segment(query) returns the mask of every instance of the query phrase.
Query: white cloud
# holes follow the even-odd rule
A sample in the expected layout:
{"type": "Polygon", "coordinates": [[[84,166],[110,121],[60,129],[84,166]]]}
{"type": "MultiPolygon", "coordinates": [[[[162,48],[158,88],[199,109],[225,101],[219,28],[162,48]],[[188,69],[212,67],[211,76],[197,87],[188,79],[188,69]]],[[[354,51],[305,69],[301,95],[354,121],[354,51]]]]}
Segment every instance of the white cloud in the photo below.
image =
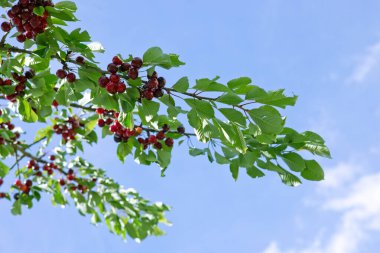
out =
{"type": "Polygon", "coordinates": [[[351,75],[348,79],[349,84],[350,83],[360,83],[364,82],[367,78],[376,68],[379,64],[380,60],[380,42],[378,42],[368,48],[366,53],[361,57],[360,56],[359,62],[351,75]]]}
{"type": "Polygon", "coordinates": [[[340,215],[340,219],[327,229],[333,230],[331,234],[322,241],[319,235],[315,236],[314,242],[310,243],[306,246],[291,249],[286,251],[280,250],[277,242],[272,242],[262,253],[353,253],[360,252],[360,246],[368,239],[379,234],[380,230],[380,173],[371,174],[371,175],[358,176],[360,167],[347,163],[342,163],[331,170],[327,170],[328,180],[323,184],[321,184],[322,190],[318,190],[317,196],[323,204],[321,209],[326,212],[334,212],[340,215]],[[321,198],[321,192],[325,193],[321,198]],[[329,192],[328,196],[325,192],[329,192]]]}
{"type": "Polygon", "coordinates": [[[325,180],[321,182],[318,186],[320,191],[329,191],[332,189],[339,189],[343,187],[352,181],[357,176],[360,171],[364,170],[359,166],[352,163],[342,163],[344,162],[340,163],[336,166],[334,168],[326,169],[325,174],[325,180]]]}

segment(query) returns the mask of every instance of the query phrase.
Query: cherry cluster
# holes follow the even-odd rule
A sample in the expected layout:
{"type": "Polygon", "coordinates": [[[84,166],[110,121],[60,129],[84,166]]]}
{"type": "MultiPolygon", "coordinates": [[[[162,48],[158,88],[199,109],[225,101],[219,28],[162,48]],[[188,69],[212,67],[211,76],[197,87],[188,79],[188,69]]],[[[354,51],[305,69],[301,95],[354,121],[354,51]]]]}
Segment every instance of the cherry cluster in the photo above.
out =
{"type": "Polygon", "coordinates": [[[110,125],[113,123],[114,119],[119,117],[119,113],[118,113],[113,110],[106,110],[103,108],[97,108],[96,111],[97,114],[99,115],[98,124],[99,127],[103,127],[106,125],[110,125]]]}
{"type": "Polygon", "coordinates": [[[154,72],[152,76],[148,76],[148,80],[144,85],[140,91],[140,96],[141,98],[145,98],[151,101],[154,97],[159,98],[163,96],[163,89],[165,86],[166,82],[165,78],[161,77],[158,77],[156,72],[154,72]]]}
{"type": "Polygon", "coordinates": [[[146,149],[150,146],[148,145],[153,145],[154,148],[159,150],[163,148],[163,142],[166,146],[171,147],[173,147],[174,141],[172,138],[166,138],[166,134],[170,129],[170,128],[166,123],[164,126],[163,124],[162,130],[156,133],[156,135],[150,135],[146,138],[138,138],[138,142],[143,145],[144,149],[146,149]]]}
{"type": "Polygon", "coordinates": [[[122,126],[118,120],[114,120],[113,124],[111,124],[109,128],[110,132],[114,134],[114,141],[118,143],[121,142],[127,142],[129,138],[133,136],[137,136],[141,134],[143,130],[142,128],[138,126],[133,129],[129,129],[122,126]]]}
{"type": "MultiPolygon", "coordinates": [[[[48,163],[47,163],[42,166],[43,171],[45,171],[48,175],[52,175],[54,174],[54,170],[58,170],[59,169],[58,165],[57,165],[52,162],[48,163]]],[[[40,171],[40,165],[34,160],[30,160],[27,164],[27,168],[36,171],[36,176],[41,177],[42,175],[42,171],[40,171]]],[[[55,160],[55,156],[51,154],[50,158],[51,162],[55,160]]]]}
{"type": "Polygon", "coordinates": [[[72,83],[74,83],[76,81],[76,77],[75,73],[69,72],[69,74],[66,70],[62,69],[58,69],[56,72],[56,76],[60,79],[65,79],[66,77],[67,82],[72,83]]]}
{"type": "Polygon", "coordinates": [[[138,57],[132,59],[131,63],[127,62],[123,62],[118,56],[114,56],[111,63],[107,66],[107,70],[109,74],[101,76],[98,81],[99,85],[107,90],[111,94],[120,93],[124,93],[126,89],[125,83],[121,80],[123,77],[123,73],[127,72],[128,78],[133,80],[137,79],[139,74],[139,70],[143,64],[142,59],[138,57]]]}
{"type": "MultiPolygon", "coordinates": [[[[6,142],[7,141],[13,141],[13,142],[17,141],[20,137],[20,133],[18,132],[14,132],[14,136],[9,139],[11,140],[9,140],[3,137],[5,136],[0,136],[0,145],[4,145],[6,142]]],[[[3,129],[11,131],[14,130],[15,126],[15,125],[10,122],[2,122],[4,123],[0,123],[0,129],[3,129]]],[[[1,116],[1,112],[0,114],[1,116]]]]}
{"type": "MultiPolygon", "coordinates": [[[[49,158],[52,162],[48,163],[45,163],[42,167],[44,172],[45,170],[49,176],[53,174],[55,169],[56,170],[67,177],[66,178],[62,178],[58,180],[58,183],[62,186],[64,186],[70,183],[77,181],[75,174],[73,169],[69,169],[67,172],[63,172],[53,161],[57,158],[53,155],[52,154],[49,158]]],[[[40,167],[38,163],[34,160],[30,160],[27,165],[27,169],[32,169],[36,171],[35,176],[40,177],[44,174],[40,171],[40,167]]],[[[85,193],[88,189],[87,187],[80,184],[76,185],[72,185],[69,189],[74,191],[78,190],[82,192],[83,193],[85,193]]],[[[17,185],[20,189],[20,190],[27,194],[29,193],[29,190],[24,191],[21,187],[21,185],[17,185]]],[[[98,181],[96,179],[92,179],[93,183],[94,182],[98,181]]],[[[29,180],[30,181],[25,181],[27,182],[31,181],[29,180]]],[[[24,184],[27,185],[28,187],[28,184],[24,184]]],[[[16,183],[18,182],[17,180],[16,183]]]]}
{"type": "MultiPolygon", "coordinates": [[[[70,183],[71,182],[77,181],[77,178],[75,177],[74,170],[70,168],[66,174],[66,179],[62,178],[58,181],[61,186],[64,186],[70,183]]],[[[77,191],[77,190],[82,192],[82,194],[86,193],[88,189],[88,187],[80,184],[79,183],[76,185],[71,185],[69,189],[72,191],[77,191]]],[[[95,182],[98,180],[95,178],[91,181],[95,182]]]]}
{"type": "Polygon", "coordinates": [[[15,89],[13,94],[10,94],[5,96],[8,100],[12,102],[16,102],[16,97],[19,96],[23,96],[25,91],[26,85],[27,80],[33,78],[35,74],[33,70],[29,70],[24,73],[24,75],[20,75],[16,73],[12,73],[13,81],[10,79],[4,79],[0,78],[0,86],[12,86],[15,82],[16,84],[15,89]]]}
{"type": "Polygon", "coordinates": [[[73,117],[69,117],[64,123],[59,124],[55,124],[53,127],[54,132],[57,134],[62,135],[63,140],[66,142],[67,142],[70,140],[75,140],[76,132],[75,130],[83,126],[77,118],[73,117]]]}
{"type": "Polygon", "coordinates": [[[33,12],[34,8],[39,7],[54,6],[50,0],[19,0],[17,4],[13,5],[7,13],[8,16],[11,20],[11,22],[4,22],[1,24],[1,28],[4,32],[8,32],[13,28],[11,27],[16,27],[19,34],[16,38],[20,43],[24,43],[26,39],[35,39],[37,35],[44,32],[48,25],[47,19],[49,15],[47,11],[43,12],[43,16],[38,16],[33,12]]]}
{"type": "Polygon", "coordinates": [[[17,179],[14,185],[14,186],[24,193],[27,194],[29,194],[31,188],[33,184],[33,182],[29,179],[24,182],[26,183],[22,183],[21,180],[17,179]]]}

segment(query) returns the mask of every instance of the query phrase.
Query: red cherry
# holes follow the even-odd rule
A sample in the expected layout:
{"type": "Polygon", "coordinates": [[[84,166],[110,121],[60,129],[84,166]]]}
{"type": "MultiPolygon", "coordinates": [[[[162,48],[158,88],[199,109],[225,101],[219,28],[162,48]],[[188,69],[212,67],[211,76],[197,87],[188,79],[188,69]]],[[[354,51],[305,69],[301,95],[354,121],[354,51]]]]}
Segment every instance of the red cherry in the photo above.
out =
{"type": "Polygon", "coordinates": [[[101,115],[105,113],[105,109],[103,108],[97,108],[96,111],[96,113],[101,115]]]}
{"type": "Polygon", "coordinates": [[[115,94],[117,91],[117,84],[113,83],[114,82],[109,82],[106,87],[107,91],[112,94],[115,94]]]}
{"type": "Polygon", "coordinates": [[[76,80],[76,75],[73,73],[69,73],[67,76],[67,81],[70,83],[74,83],[76,80]]]}
{"type": "Polygon", "coordinates": [[[114,64],[118,66],[118,65],[122,65],[122,61],[118,56],[114,56],[112,60],[113,64],[114,64]]]}
{"type": "Polygon", "coordinates": [[[75,180],[75,176],[73,174],[69,174],[68,176],[67,174],[67,179],[71,181],[75,180]]]}
{"type": "Polygon", "coordinates": [[[22,186],[22,182],[18,179],[17,181],[16,179],[15,186],[20,187],[22,186]]]}
{"type": "Polygon", "coordinates": [[[138,68],[137,69],[142,67],[143,63],[141,58],[137,57],[136,57],[132,60],[131,64],[134,68],[138,68]]]}
{"type": "Polygon", "coordinates": [[[32,181],[28,179],[25,184],[26,186],[30,188],[33,184],[33,182],[32,181]]]}
{"type": "Polygon", "coordinates": [[[117,125],[113,124],[114,125],[111,125],[109,129],[110,131],[110,132],[114,133],[118,131],[118,129],[117,125]]]}
{"type": "Polygon", "coordinates": [[[23,34],[19,34],[16,38],[18,42],[22,43],[25,42],[26,38],[27,37],[23,34]]]}
{"type": "Polygon", "coordinates": [[[57,70],[56,75],[58,78],[62,79],[66,78],[67,74],[68,73],[64,70],[62,69],[58,69],[60,70],[57,70]]]}
{"type": "Polygon", "coordinates": [[[148,100],[152,100],[154,96],[154,93],[150,90],[145,90],[143,93],[143,97],[147,99],[148,100]]]}
{"type": "Polygon", "coordinates": [[[107,68],[107,69],[110,73],[115,74],[117,72],[118,68],[115,64],[112,63],[108,65],[107,68]]]}
{"type": "Polygon", "coordinates": [[[114,83],[118,83],[120,80],[120,76],[116,74],[111,74],[110,77],[110,81],[114,83]]]}
{"type": "Polygon", "coordinates": [[[13,24],[16,26],[21,26],[22,25],[22,21],[21,18],[17,17],[14,17],[12,20],[13,24]]]}
{"type": "Polygon", "coordinates": [[[60,179],[59,182],[60,185],[63,186],[67,183],[66,182],[64,179],[60,179]]]}
{"type": "Polygon", "coordinates": [[[59,106],[59,104],[55,99],[52,103],[52,106],[57,107],[59,106]]]}
{"type": "Polygon", "coordinates": [[[117,92],[120,93],[124,93],[126,90],[126,85],[123,83],[119,83],[117,88],[117,92]]]}
{"type": "Polygon", "coordinates": [[[3,22],[1,25],[1,27],[2,31],[7,32],[9,32],[10,31],[12,27],[10,23],[8,22],[3,22]]]}
{"type": "Polygon", "coordinates": [[[121,63],[123,64],[119,67],[120,71],[124,72],[129,70],[131,66],[129,63],[121,63]]]}
{"type": "Polygon", "coordinates": [[[80,56],[79,55],[76,59],[76,62],[80,64],[84,64],[85,62],[85,61],[84,57],[80,56]]]}
{"type": "Polygon", "coordinates": [[[29,189],[27,185],[21,185],[20,188],[21,191],[25,193],[28,193],[29,191],[29,189]]]}
{"type": "Polygon", "coordinates": [[[160,142],[157,142],[154,144],[154,148],[159,150],[162,149],[162,144],[160,142]]]}
{"type": "Polygon", "coordinates": [[[133,80],[137,79],[139,74],[138,69],[134,68],[130,68],[128,72],[129,79],[130,78],[133,80]]]}
{"type": "Polygon", "coordinates": [[[109,78],[105,77],[107,76],[103,76],[99,78],[98,82],[101,87],[106,87],[106,86],[109,82],[110,81],[109,78]]]}
{"type": "Polygon", "coordinates": [[[99,119],[98,122],[98,126],[100,127],[104,127],[106,123],[104,120],[105,119],[99,119]]]}
{"type": "Polygon", "coordinates": [[[107,126],[108,125],[111,125],[113,122],[112,118],[108,118],[106,121],[107,126]]]}
{"type": "Polygon", "coordinates": [[[177,129],[177,132],[181,134],[184,134],[185,132],[185,128],[183,126],[179,126],[177,129]]]}
{"type": "Polygon", "coordinates": [[[0,187],[2,185],[4,181],[2,180],[4,179],[0,178],[0,187]]]}
{"type": "Polygon", "coordinates": [[[52,161],[54,161],[56,159],[55,155],[52,155],[48,158],[52,161]]]}
{"type": "Polygon", "coordinates": [[[153,144],[157,142],[157,140],[156,136],[152,135],[151,134],[148,138],[148,142],[151,144],[153,144]]]}
{"type": "Polygon", "coordinates": [[[165,133],[163,131],[159,131],[161,132],[158,132],[156,136],[158,140],[162,140],[165,139],[165,133]]]}
{"type": "Polygon", "coordinates": [[[148,81],[147,86],[149,89],[154,89],[158,87],[159,83],[157,79],[156,78],[152,78],[148,81]]]}
{"type": "Polygon", "coordinates": [[[26,38],[28,39],[32,39],[33,37],[33,33],[29,31],[28,30],[25,34],[26,38]]]}
{"type": "Polygon", "coordinates": [[[166,82],[165,78],[161,77],[160,77],[157,79],[159,83],[159,88],[164,88],[165,84],[166,86],[166,82]]]}

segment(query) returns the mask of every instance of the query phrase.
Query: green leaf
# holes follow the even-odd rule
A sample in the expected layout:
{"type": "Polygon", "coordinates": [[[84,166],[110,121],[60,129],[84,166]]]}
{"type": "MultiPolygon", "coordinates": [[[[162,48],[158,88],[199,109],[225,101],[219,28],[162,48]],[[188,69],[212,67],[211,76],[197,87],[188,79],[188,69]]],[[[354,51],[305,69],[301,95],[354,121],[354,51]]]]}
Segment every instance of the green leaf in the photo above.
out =
{"type": "Polygon", "coordinates": [[[143,58],[143,62],[146,63],[157,63],[161,62],[164,56],[164,54],[161,48],[157,47],[151,47],[144,53],[143,58]]]}
{"type": "Polygon", "coordinates": [[[177,81],[173,86],[172,88],[177,91],[183,93],[187,91],[189,87],[189,82],[188,77],[183,77],[177,81]]]}
{"type": "Polygon", "coordinates": [[[160,104],[157,102],[152,101],[144,99],[142,101],[142,106],[139,107],[139,111],[141,119],[143,119],[147,122],[150,122],[153,118],[157,116],[159,110],[160,104]]]}
{"type": "Polygon", "coordinates": [[[21,199],[18,200],[17,200],[13,203],[12,207],[11,212],[13,215],[21,215],[22,213],[22,208],[21,199]]]}
{"type": "Polygon", "coordinates": [[[231,161],[230,166],[230,170],[235,181],[237,181],[239,172],[239,160],[237,159],[235,159],[231,161]]]}
{"type": "Polygon", "coordinates": [[[216,152],[215,151],[215,156],[216,162],[219,164],[223,164],[221,165],[226,164],[230,164],[230,161],[228,159],[216,152]]]}
{"type": "Polygon", "coordinates": [[[305,162],[306,164],[306,168],[301,172],[301,176],[306,179],[312,181],[320,181],[324,179],[324,172],[320,165],[314,160],[306,160],[305,162]]]}
{"type": "Polygon", "coordinates": [[[235,109],[231,108],[219,108],[219,110],[229,121],[234,123],[242,127],[245,127],[246,125],[246,119],[243,114],[239,111],[235,109]]]}
{"type": "Polygon", "coordinates": [[[225,93],[219,97],[218,97],[216,101],[222,103],[232,105],[237,105],[244,101],[243,99],[234,93],[230,92],[226,92],[228,93],[225,93]]]}
{"type": "Polygon", "coordinates": [[[219,78],[220,77],[215,77],[217,78],[211,79],[213,80],[206,78],[196,80],[196,84],[193,88],[193,89],[203,91],[215,91],[226,92],[230,92],[230,89],[224,85],[216,82],[219,78]]]}
{"type": "Polygon", "coordinates": [[[295,153],[291,152],[293,153],[288,153],[281,155],[281,156],[283,160],[288,166],[290,169],[296,172],[301,172],[305,169],[306,165],[304,160],[299,154],[295,153]]]}
{"type": "Polygon", "coordinates": [[[77,7],[75,3],[71,1],[63,1],[55,3],[54,7],[58,9],[66,9],[71,11],[74,12],[77,10],[77,7]]]}
{"type": "Polygon", "coordinates": [[[254,100],[259,103],[275,106],[282,108],[284,108],[287,106],[294,106],[298,98],[297,96],[292,96],[290,97],[283,95],[284,89],[282,89],[275,91],[271,91],[267,92],[261,88],[257,86],[252,86],[252,89],[247,93],[246,98],[248,100],[254,100]]]}
{"type": "Polygon", "coordinates": [[[161,169],[161,175],[164,176],[164,173],[166,169],[170,163],[171,157],[171,153],[170,151],[162,150],[158,150],[157,153],[157,157],[158,161],[157,161],[161,169]]]}
{"type": "Polygon", "coordinates": [[[45,8],[42,6],[38,6],[40,7],[36,7],[33,9],[33,13],[37,15],[38,16],[43,16],[45,11],[45,8]]]}
{"type": "Polygon", "coordinates": [[[99,106],[108,110],[119,110],[119,106],[118,101],[116,97],[111,95],[106,92],[102,92],[102,93],[98,95],[93,99],[93,103],[99,106]]]}
{"type": "Polygon", "coordinates": [[[285,170],[284,169],[282,173],[279,173],[279,175],[283,183],[289,186],[295,187],[300,185],[301,184],[302,184],[301,180],[298,177],[291,173],[285,170]]]}
{"type": "Polygon", "coordinates": [[[190,99],[185,99],[185,102],[191,107],[201,116],[207,118],[214,118],[214,111],[210,103],[202,100],[190,99]]]}
{"type": "Polygon", "coordinates": [[[0,178],[5,178],[5,176],[7,176],[9,172],[9,167],[2,162],[0,160],[0,178]]]}
{"type": "Polygon", "coordinates": [[[262,107],[255,109],[250,110],[249,113],[251,117],[254,121],[259,127],[263,133],[272,134],[280,134],[283,128],[283,121],[280,114],[277,110],[270,106],[262,106],[262,107]]]}
{"type": "Polygon", "coordinates": [[[234,89],[239,88],[242,86],[247,86],[252,82],[251,78],[247,77],[239,77],[241,78],[234,79],[229,81],[227,84],[230,89],[234,89]]]}
{"type": "Polygon", "coordinates": [[[45,8],[52,17],[55,17],[62,20],[67,21],[76,21],[78,20],[74,15],[71,10],[67,9],[58,9],[54,7],[46,6],[45,8]]]}
{"type": "Polygon", "coordinates": [[[22,120],[26,122],[35,122],[38,120],[38,116],[34,111],[30,105],[29,102],[22,98],[19,98],[18,109],[20,115],[22,120]]]}
{"type": "Polygon", "coordinates": [[[299,149],[307,150],[313,154],[328,158],[331,158],[331,155],[329,149],[323,144],[309,143],[307,143],[299,149]]]}
{"type": "Polygon", "coordinates": [[[117,155],[120,161],[124,163],[125,159],[126,156],[132,153],[133,146],[132,146],[130,141],[128,142],[123,142],[119,143],[117,150],[117,155]]]}
{"type": "Polygon", "coordinates": [[[134,122],[133,113],[131,112],[126,113],[122,112],[124,113],[120,113],[118,121],[122,123],[121,124],[129,129],[133,129],[134,125],[134,122]]]}
{"type": "Polygon", "coordinates": [[[252,166],[247,167],[247,173],[250,177],[255,178],[259,178],[265,176],[265,174],[260,170],[259,169],[252,165],[252,166]]]}

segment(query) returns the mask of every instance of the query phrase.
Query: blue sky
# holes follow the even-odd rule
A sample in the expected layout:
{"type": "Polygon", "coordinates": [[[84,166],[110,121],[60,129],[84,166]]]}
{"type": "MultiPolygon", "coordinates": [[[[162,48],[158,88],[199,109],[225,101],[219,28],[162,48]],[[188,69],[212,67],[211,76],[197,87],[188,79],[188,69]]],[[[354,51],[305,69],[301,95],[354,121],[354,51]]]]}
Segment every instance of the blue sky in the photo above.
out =
{"type": "Polygon", "coordinates": [[[380,246],[380,175],[378,161],[380,153],[380,105],[378,97],[380,93],[380,2],[373,0],[355,1],[351,0],[321,1],[298,0],[292,1],[277,0],[259,1],[237,0],[232,2],[222,1],[179,0],[145,1],[90,1],[78,0],[80,24],[76,25],[87,29],[95,41],[101,41],[108,53],[98,58],[105,66],[116,53],[140,55],[150,46],[160,46],[167,52],[178,53],[187,64],[181,68],[161,72],[171,84],[186,74],[191,79],[220,75],[223,82],[240,76],[251,76],[255,83],[267,89],[285,88],[289,94],[300,95],[297,106],[282,113],[288,116],[287,123],[300,131],[309,129],[322,133],[332,151],[333,160],[319,160],[326,170],[326,180],[321,183],[306,183],[296,188],[285,187],[274,174],[259,180],[253,180],[243,175],[234,183],[227,167],[210,164],[206,158],[191,158],[184,147],[177,148],[166,178],[161,178],[157,167],[139,167],[130,158],[125,165],[119,163],[113,151],[106,155],[103,151],[117,149],[111,141],[104,141],[85,156],[96,165],[105,169],[123,185],[135,188],[144,196],[152,200],[162,200],[174,208],[168,216],[174,225],[166,229],[167,236],[148,239],[139,245],[132,241],[124,242],[119,238],[110,234],[104,226],[95,228],[72,207],[64,209],[52,207],[47,198],[20,217],[12,217],[7,205],[0,206],[0,252],[26,251],[30,253],[123,252],[141,253],[145,252],[188,253],[218,252],[307,253],[334,253],[377,252],[380,246]]]}

